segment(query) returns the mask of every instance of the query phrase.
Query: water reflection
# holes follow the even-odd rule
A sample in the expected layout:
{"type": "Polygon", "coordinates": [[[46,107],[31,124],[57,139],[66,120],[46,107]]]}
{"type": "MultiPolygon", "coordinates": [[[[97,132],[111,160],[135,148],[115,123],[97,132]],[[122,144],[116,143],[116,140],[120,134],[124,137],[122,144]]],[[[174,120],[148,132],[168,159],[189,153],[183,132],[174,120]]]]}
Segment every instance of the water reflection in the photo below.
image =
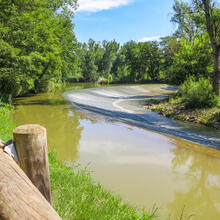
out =
{"type": "Polygon", "coordinates": [[[46,127],[48,136],[48,148],[56,151],[58,158],[62,161],[76,161],[79,157],[79,142],[81,138],[81,134],[84,128],[81,121],[85,119],[90,121],[92,123],[97,123],[98,121],[102,121],[109,120],[105,117],[97,117],[99,116],[86,111],[77,111],[75,107],[70,103],[68,104],[66,100],[64,100],[63,95],[64,91],[69,90],[77,90],[85,88],[100,87],[99,85],[89,83],[87,84],[73,84],[67,85],[54,93],[47,93],[39,94],[34,96],[30,96],[22,98],[18,98],[14,100],[14,104],[16,108],[12,115],[12,118],[16,125],[27,124],[39,124],[46,127]]]}
{"type": "MultiPolygon", "coordinates": [[[[173,140],[173,142],[177,147],[170,150],[174,156],[172,163],[172,168],[176,174],[174,179],[173,177],[173,182],[176,186],[174,192],[174,199],[167,206],[170,211],[173,215],[175,220],[180,215],[181,207],[185,207],[184,215],[187,216],[194,214],[193,219],[204,220],[210,219],[215,220],[219,219],[220,213],[220,172],[219,168],[220,166],[219,151],[213,151],[209,153],[205,154],[201,152],[196,152],[190,149],[194,149],[199,147],[193,144],[178,140],[173,140]],[[178,183],[184,180],[185,186],[179,186],[178,188],[178,183]]],[[[204,148],[203,151],[204,151],[208,148],[204,148]]]]}
{"type": "Polygon", "coordinates": [[[75,111],[71,111],[72,106],[68,106],[66,102],[62,98],[62,96],[54,94],[41,94],[41,95],[25,98],[26,99],[21,98],[16,100],[16,109],[12,117],[14,121],[17,125],[33,123],[39,124],[47,128],[48,139],[48,143],[49,149],[54,149],[57,154],[59,159],[63,161],[71,160],[72,161],[77,160],[79,156],[78,149],[79,141],[81,138],[81,134],[83,127],[79,122],[84,118],[79,112],[75,111]]]}

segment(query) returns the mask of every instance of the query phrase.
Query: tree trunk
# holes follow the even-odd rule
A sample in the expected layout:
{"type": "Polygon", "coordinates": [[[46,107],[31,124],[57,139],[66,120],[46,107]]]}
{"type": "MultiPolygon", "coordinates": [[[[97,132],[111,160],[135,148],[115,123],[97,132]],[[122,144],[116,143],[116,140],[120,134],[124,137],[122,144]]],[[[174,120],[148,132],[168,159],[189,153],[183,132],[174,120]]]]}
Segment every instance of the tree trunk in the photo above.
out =
{"type": "Polygon", "coordinates": [[[213,80],[213,84],[214,90],[217,96],[220,96],[220,46],[218,46],[214,51],[214,67],[213,80]]]}

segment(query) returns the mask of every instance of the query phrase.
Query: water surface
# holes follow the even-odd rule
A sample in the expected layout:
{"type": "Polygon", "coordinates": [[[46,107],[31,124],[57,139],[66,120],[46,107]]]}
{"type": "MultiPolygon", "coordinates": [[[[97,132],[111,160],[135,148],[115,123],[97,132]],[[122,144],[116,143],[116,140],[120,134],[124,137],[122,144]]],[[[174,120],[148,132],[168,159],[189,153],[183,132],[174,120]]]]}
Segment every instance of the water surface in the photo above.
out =
{"type": "Polygon", "coordinates": [[[60,160],[70,165],[77,161],[84,166],[88,166],[96,180],[100,182],[104,187],[113,191],[120,195],[129,202],[140,207],[144,207],[149,211],[155,203],[160,209],[159,214],[162,219],[167,219],[168,213],[172,214],[173,219],[179,217],[184,206],[186,216],[195,214],[193,219],[204,220],[209,219],[216,220],[220,218],[220,152],[212,148],[219,149],[219,132],[216,130],[181,122],[168,120],[143,108],[143,102],[146,97],[156,96],[161,98],[172,92],[175,88],[164,85],[122,86],[111,88],[97,88],[81,90],[84,86],[88,87],[92,85],[78,85],[66,90],[78,89],[64,94],[62,90],[53,94],[41,94],[16,100],[16,109],[13,115],[13,119],[17,125],[28,123],[37,123],[47,128],[48,134],[48,147],[56,151],[60,160]],[[192,141],[182,140],[176,137],[186,134],[184,138],[192,141]],[[211,149],[201,145],[209,145],[211,149]],[[202,144],[197,144],[190,141],[202,144]]]}

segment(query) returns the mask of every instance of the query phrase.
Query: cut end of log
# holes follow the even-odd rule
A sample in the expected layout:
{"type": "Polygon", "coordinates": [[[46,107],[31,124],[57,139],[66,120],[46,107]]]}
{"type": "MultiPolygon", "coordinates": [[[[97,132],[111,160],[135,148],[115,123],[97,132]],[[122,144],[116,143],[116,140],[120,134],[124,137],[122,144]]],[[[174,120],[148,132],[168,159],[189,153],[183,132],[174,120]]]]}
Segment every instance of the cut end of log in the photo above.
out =
{"type": "Polygon", "coordinates": [[[39,125],[35,124],[28,124],[26,125],[22,125],[16,128],[13,132],[13,133],[20,134],[32,134],[45,133],[46,131],[47,130],[43,127],[39,125]]]}

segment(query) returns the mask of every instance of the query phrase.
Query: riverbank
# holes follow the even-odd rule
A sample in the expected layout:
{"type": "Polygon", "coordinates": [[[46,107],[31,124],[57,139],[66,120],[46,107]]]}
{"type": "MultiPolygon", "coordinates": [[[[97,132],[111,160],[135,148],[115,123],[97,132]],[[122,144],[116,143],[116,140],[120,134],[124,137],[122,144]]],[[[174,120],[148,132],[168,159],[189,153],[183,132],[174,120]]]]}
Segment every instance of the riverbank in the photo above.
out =
{"type": "MultiPolygon", "coordinates": [[[[150,214],[143,210],[139,210],[122,201],[123,200],[110,192],[104,189],[98,184],[94,182],[88,170],[83,169],[78,166],[73,169],[65,166],[56,159],[55,153],[50,152],[49,155],[50,170],[51,186],[53,205],[56,210],[63,219],[157,219],[155,213],[156,209],[150,214]]],[[[0,137],[4,140],[8,140],[12,138],[12,132],[15,127],[15,125],[10,119],[9,115],[12,107],[3,103],[0,103],[0,137]]]]}
{"type": "Polygon", "coordinates": [[[219,107],[207,108],[185,109],[184,105],[181,99],[182,98],[175,97],[171,97],[163,100],[156,100],[152,99],[147,101],[145,107],[162,115],[176,120],[187,121],[200,124],[218,129],[220,129],[220,109],[219,107]]]}
{"type": "Polygon", "coordinates": [[[157,209],[152,210],[151,214],[146,213],[144,210],[138,210],[123,202],[122,199],[116,196],[110,192],[102,188],[102,186],[94,182],[91,176],[89,171],[80,167],[76,165],[74,169],[72,169],[61,164],[56,158],[55,154],[50,152],[49,155],[50,166],[51,184],[53,203],[55,209],[63,219],[121,219],[157,219],[155,213],[157,209]]]}

